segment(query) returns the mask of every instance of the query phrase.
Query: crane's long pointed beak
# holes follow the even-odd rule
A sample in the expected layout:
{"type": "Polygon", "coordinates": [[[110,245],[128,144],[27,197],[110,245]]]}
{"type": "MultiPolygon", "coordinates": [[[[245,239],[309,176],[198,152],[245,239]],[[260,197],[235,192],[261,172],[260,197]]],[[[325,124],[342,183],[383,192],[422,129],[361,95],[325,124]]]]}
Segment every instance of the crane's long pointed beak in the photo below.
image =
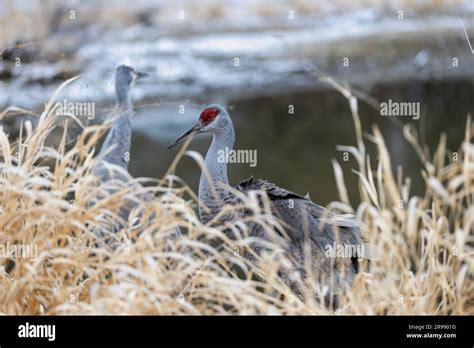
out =
{"type": "Polygon", "coordinates": [[[149,77],[149,74],[144,72],[137,71],[136,73],[136,77],[137,79],[141,79],[144,78],[149,77]]]}
{"type": "Polygon", "coordinates": [[[184,141],[189,137],[195,134],[199,133],[200,129],[201,128],[197,125],[195,125],[187,131],[178,137],[166,147],[169,149],[175,146],[184,141]]]}

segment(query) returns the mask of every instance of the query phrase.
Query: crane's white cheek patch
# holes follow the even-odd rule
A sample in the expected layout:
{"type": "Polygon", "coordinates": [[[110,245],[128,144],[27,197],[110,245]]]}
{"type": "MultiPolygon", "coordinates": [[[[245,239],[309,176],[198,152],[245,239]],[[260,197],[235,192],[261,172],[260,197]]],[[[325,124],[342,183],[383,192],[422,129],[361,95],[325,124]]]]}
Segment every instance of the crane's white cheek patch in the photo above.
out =
{"type": "Polygon", "coordinates": [[[256,167],[257,163],[257,149],[241,149],[235,150],[227,147],[217,151],[217,161],[220,163],[238,163],[249,164],[250,167],[256,167]]]}

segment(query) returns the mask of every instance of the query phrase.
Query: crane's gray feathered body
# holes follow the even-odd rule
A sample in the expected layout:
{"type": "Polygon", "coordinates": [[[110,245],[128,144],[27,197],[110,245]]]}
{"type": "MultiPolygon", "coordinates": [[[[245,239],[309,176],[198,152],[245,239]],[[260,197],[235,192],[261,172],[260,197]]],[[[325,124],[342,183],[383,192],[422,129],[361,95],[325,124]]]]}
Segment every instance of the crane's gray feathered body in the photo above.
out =
{"type": "MultiPolygon", "coordinates": [[[[339,216],[314,203],[310,199],[291,192],[265,180],[250,178],[240,183],[237,188],[242,192],[257,191],[262,191],[266,193],[271,202],[272,213],[281,221],[288,237],[288,243],[285,249],[299,272],[306,277],[304,244],[306,241],[310,244],[311,264],[319,283],[327,286],[330,293],[338,292],[343,288],[349,287],[359,270],[358,258],[363,255],[354,255],[342,258],[326,257],[328,247],[334,248],[334,244],[352,246],[362,245],[360,230],[354,219],[344,216],[339,216]]],[[[282,278],[296,291],[298,290],[286,273],[281,273],[282,278]]],[[[259,236],[264,235],[263,231],[259,231],[259,236]]]]}
{"type": "MultiPolygon", "coordinates": [[[[355,246],[362,245],[360,230],[355,220],[351,217],[337,215],[314,203],[308,197],[304,197],[264,180],[250,178],[237,185],[236,189],[242,192],[259,191],[265,193],[271,203],[272,214],[280,220],[287,235],[285,250],[287,255],[293,262],[294,267],[303,277],[307,276],[305,266],[305,243],[309,243],[311,256],[311,267],[320,285],[327,288],[329,292],[333,294],[352,284],[353,279],[359,268],[358,259],[359,255],[338,259],[326,256],[326,251],[335,244],[355,246]]],[[[192,134],[207,132],[213,133],[213,139],[205,158],[205,162],[211,181],[202,171],[199,186],[199,208],[200,218],[203,223],[208,223],[218,215],[226,204],[230,204],[236,207],[241,205],[240,199],[229,188],[227,172],[227,161],[222,161],[218,154],[226,153],[233,148],[235,137],[232,121],[225,108],[218,105],[211,105],[202,112],[199,122],[195,126],[174,141],[169,147],[176,145],[192,134]]],[[[258,224],[250,223],[250,235],[269,240],[270,239],[264,229],[258,224]]],[[[231,215],[221,216],[220,221],[248,216],[251,212],[245,208],[235,210],[231,215]]],[[[297,287],[287,272],[280,272],[280,276],[293,290],[298,291],[297,287]]]]}

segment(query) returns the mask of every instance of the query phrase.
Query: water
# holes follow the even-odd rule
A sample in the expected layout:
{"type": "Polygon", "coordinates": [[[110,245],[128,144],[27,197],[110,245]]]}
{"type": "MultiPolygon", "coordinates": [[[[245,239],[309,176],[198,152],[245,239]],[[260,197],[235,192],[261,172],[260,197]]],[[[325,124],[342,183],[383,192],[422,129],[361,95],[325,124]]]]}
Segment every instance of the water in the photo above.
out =
{"type": "MultiPolygon", "coordinates": [[[[353,157],[347,163],[343,161],[343,153],[336,150],[336,145],[356,145],[353,122],[347,102],[339,93],[329,90],[322,91],[297,93],[276,97],[264,97],[232,101],[232,116],[236,132],[235,148],[257,150],[257,165],[254,169],[248,164],[229,164],[230,183],[235,184],[251,175],[269,180],[295,192],[303,194],[309,192],[313,200],[326,204],[338,197],[331,163],[331,159],[337,159],[344,170],[350,199],[357,203],[357,177],[350,169],[358,169],[353,157]],[[295,115],[288,114],[288,105],[295,105],[295,115]]],[[[473,114],[474,80],[454,81],[420,82],[415,80],[400,85],[376,86],[371,96],[379,100],[416,100],[421,102],[421,115],[419,120],[401,119],[405,123],[412,123],[419,131],[422,140],[434,154],[440,135],[443,131],[448,136],[448,148],[456,152],[464,135],[467,113],[473,114]]],[[[178,150],[165,150],[165,145],[191,126],[197,118],[191,110],[184,115],[161,108],[148,111],[155,114],[155,119],[165,118],[182,119],[176,130],[165,128],[159,138],[155,140],[144,132],[135,132],[130,171],[135,175],[162,177],[178,150]]],[[[403,137],[402,129],[368,105],[360,102],[360,115],[364,131],[370,133],[374,123],[380,127],[392,159],[393,168],[402,167],[405,174],[412,178],[412,193],[423,194],[420,189],[422,164],[411,145],[403,137]]],[[[197,189],[199,174],[198,165],[190,158],[183,158],[176,171],[192,188],[197,189]]],[[[204,155],[211,140],[209,136],[197,135],[189,147],[204,155]]],[[[366,140],[373,165],[376,161],[374,147],[366,140]]],[[[152,127],[163,127],[158,122],[152,127]]]]}
{"type": "MultiPolygon", "coordinates": [[[[442,132],[447,133],[449,149],[456,150],[463,136],[467,112],[472,113],[472,85],[474,81],[474,58],[468,46],[459,17],[463,19],[468,34],[474,38],[474,7],[468,3],[458,3],[447,9],[442,7],[431,12],[417,12],[406,9],[403,21],[397,18],[400,3],[393,2],[391,7],[364,7],[338,13],[326,5],[314,7],[320,12],[297,12],[296,20],[289,20],[285,1],[275,2],[274,14],[254,12],[259,2],[243,2],[232,10],[228,8],[211,9],[219,14],[204,19],[199,11],[215,3],[203,2],[199,9],[185,7],[194,2],[167,3],[154,7],[144,0],[132,11],[125,6],[126,19],[119,16],[123,3],[117,1],[112,24],[102,17],[111,9],[103,3],[99,9],[73,1],[79,20],[65,21],[41,42],[36,42],[19,50],[7,49],[0,63],[0,108],[15,105],[41,112],[43,104],[66,78],[80,74],[81,78],[70,85],[60,95],[58,100],[85,101],[97,104],[98,116],[92,122],[102,122],[113,102],[114,94],[112,79],[117,64],[128,63],[152,76],[138,85],[134,92],[138,115],[133,123],[134,131],[130,170],[133,176],[162,177],[178,150],[165,150],[167,144],[196,121],[203,104],[216,102],[229,105],[237,133],[236,149],[257,150],[257,166],[253,169],[247,164],[231,164],[229,169],[230,181],[235,184],[251,175],[267,179],[298,193],[309,193],[314,200],[324,204],[338,198],[330,159],[337,159],[344,168],[350,197],[355,202],[357,194],[356,175],[349,170],[355,167],[355,161],[343,162],[341,153],[335,150],[337,145],[355,145],[355,135],[348,105],[343,97],[318,79],[315,70],[343,80],[380,102],[390,100],[420,102],[421,118],[417,121],[404,118],[399,122],[411,122],[419,130],[422,142],[433,152],[442,132]],[[187,19],[183,22],[177,16],[180,7],[186,8],[187,19]],[[19,54],[25,62],[18,68],[12,63],[19,54]],[[86,23],[84,18],[97,18],[100,22],[86,23]],[[289,105],[294,105],[295,114],[288,114],[289,105]],[[124,23],[115,23],[121,17],[124,23]]],[[[419,194],[421,163],[402,135],[402,130],[387,118],[380,116],[377,102],[374,109],[360,101],[360,116],[367,133],[375,123],[381,128],[391,155],[393,168],[401,166],[406,174],[413,177],[413,191],[419,194]]],[[[198,164],[185,157],[178,166],[178,174],[196,190],[199,176],[198,164]]],[[[5,117],[2,123],[5,130],[13,136],[17,133],[21,117],[5,117]]],[[[204,155],[210,141],[209,136],[199,135],[190,147],[204,155]]]]}

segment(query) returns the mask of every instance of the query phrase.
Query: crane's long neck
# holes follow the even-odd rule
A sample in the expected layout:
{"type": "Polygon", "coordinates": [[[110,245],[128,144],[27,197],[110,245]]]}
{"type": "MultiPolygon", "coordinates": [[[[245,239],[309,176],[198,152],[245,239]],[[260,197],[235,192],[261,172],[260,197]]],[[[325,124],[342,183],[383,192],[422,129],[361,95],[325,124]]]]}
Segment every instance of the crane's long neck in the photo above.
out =
{"type": "Polygon", "coordinates": [[[117,105],[120,109],[125,110],[130,110],[130,112],[133,108],[131,94],[131,86],[128,84],[126,84],[116,80],[115,87],[116,95],[116,99],[117,105]]]}
{"type": "Polygon", "coordinates": [[[128,169],[128,163],[131,147],[131,136],[132,130],[130,121],[133,115],[133,108],[129,86],[116,87],[117,105],[112,126],[109,131],[99,154],[100,158],[105,161],[119,166],[125,169],[128,169]]]}
{"type": "Polygon", "coordinates": [[[199,210],[202,222],[206,223],[214,217],[221,209],[224,204],[224,200],[225,196],[231,194],[225,188],[229,183],[227,173],[227,160],[226,156],[233,147],[235,139],[235,133],[231,122],[229,122],[228,127],[213,134],[213,139],[206,155],[205,162],[211,180],[210,182],[203,171],[201,174],[199,189],[199,197],[200,201],[199,210]],[[209,212],[204,208],[203,204],[209,208],[209,212]]]}

